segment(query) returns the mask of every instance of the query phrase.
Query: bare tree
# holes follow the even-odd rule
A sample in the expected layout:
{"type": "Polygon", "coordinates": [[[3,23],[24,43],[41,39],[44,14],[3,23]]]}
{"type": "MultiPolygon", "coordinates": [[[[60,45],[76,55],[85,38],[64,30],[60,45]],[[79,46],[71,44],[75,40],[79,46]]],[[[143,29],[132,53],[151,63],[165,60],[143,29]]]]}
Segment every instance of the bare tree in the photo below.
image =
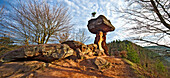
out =
{"type": "Polygon", "coordinates": [[[79,29],[78,32],[75,33],[73,37],[74,37],[74,40],[79,41],[83,43],[87,42],[89,40],[90,36],[88,36],[86,31],[84,30],[86,29],[79,29]]]}
{"type": "Polygon", "coordinates": [[[74,29],[70,30],[72,31],[60,32],[62,33],[57,33],[53,36],[51,37],[57,39],[58,42],[60,43],[71,40],[79,41],[83,43],[87,42],[89,40],[90,36],[88,36],[86,31],[84,30],[86,29],[80,29],[77,31],[74,29]]]}
{"type": "Polygon", "coordinates": [[[59,43],[60,43],[74,39],[73,38],[73,37],[71,33],[67,31],[68,32],[65,32],[54,34],[57,35],[52,38],[56,38],[59,43]]]}
{"type": "Polygon", "coordinates": [[[166,47],[170,48],[170,41],[169,43],[170,37],[170,2],[169,0],[125,0],[128,2],[128,6],[127,4],[126,8],[117,9],[116,12],[121,13],[121,17],[126,21],[127,25],[129,25],[129,23],[134,26],[128,26],[129,28],[127,29],[131,32],[130,35],[138,35],[132,38],[135,40],[145,42],[152,44],[156,44],[157,45],[166,47]]]}
{"type": "MultiPolygon", "coordinates": [[[[63,32],[69,31],[71,28],[72,27],[70,14],[68,13],[68,9],[63,6],[58,4],[54,5],[47,3],[47,0],[27,0],[25,1],[17,0],[17,6],[10,4],[12,8],[12,10],[10,10],[10,12],[1,25],[3,26],[3,29],[0,29],[0,34],[6,35],[7,36],[11,38],[16,42],[20,42],[26,44],[33,43],[42,44],[46,44],[51,38],[53,36],[60,32],[60,33],[63,32]]],[[[56,40],[55,38],[54,40],[56,40]]]]}

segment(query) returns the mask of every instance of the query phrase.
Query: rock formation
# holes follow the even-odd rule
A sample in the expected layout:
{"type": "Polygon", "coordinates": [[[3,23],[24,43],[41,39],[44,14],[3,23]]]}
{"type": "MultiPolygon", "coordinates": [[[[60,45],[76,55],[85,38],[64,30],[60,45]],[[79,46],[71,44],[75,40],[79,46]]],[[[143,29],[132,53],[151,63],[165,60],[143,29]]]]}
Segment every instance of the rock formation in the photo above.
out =
{"type": "Polygon", "coordinates": [[[95,19],[91,19],[88,24],[88,28],[91,33],[96,34],[96,38],[95,39],[94,44],[92,44],[86,45],[80,42],[76,41],[67,41],[60,44],[44,44],[34,45],[24,46],[18,49],[8,52],[0,57],[0,78],[131,78],[135,78],[131,68],[130,69],[129,65],[119,58],[116,58],[112,56],[104,56],[106,55],[104,54],[109,55],[107,51],[106,40],[106,36],[107,32],[112,31],[114,31],[115,27],[111,25],[110,21],[106,19],[103,15],[100,15],[99,17],[95,19]]]}
{"type": "Polygon", "coordinates": [[[0,61],[5,62],[7,62],[17,60],[24,60],[24,59],[28,60],[33,59],[40,60],[44,61],[49,62],[53,61],[57,59],[62,59],[67,57],[73,55],[74,50],[69,47],[68,45],[64,44],[40,44],[42,45],[37,45],[25,46],[16,50],[11,51],[7,53],[2,56],[1,56],[0,60],[1,59],[0,61]]]}
{"type": "Polygon", "coordinates": [[[107,32],[114,31],[115,29],[115,28],[111,23],[105,16],[101,15],[95,19],[92,19],[88,21],[88,26],[87,24],[88,29],[91,33],[96,34],[96,35],[95,39],[94,44],[97,44],[98,45],[98,49],[105,52],[106,55],[109,55],[107,46],[106,45],[106,38],[107,32]]]}
{"type": "Polygon", "coordinates": [[[21,48],[8,52],[2,56],[0,57],[0,61],[4,62],[8,62],[18,60],[28,60],[32,59],[39,60],[47,62],[51,62],[55,60],[63,59],[69,57],[74,57],[74,59],[87,58],[85,57],[96,56],[100,56],[105,54],[101,52],[103,51],[101,51],[97,49],[97,45],[95,44],[86,45],[80,42],[76,41],[67,41],[60,44],[45,44],[35,45],[25,46],[21,48]]]}

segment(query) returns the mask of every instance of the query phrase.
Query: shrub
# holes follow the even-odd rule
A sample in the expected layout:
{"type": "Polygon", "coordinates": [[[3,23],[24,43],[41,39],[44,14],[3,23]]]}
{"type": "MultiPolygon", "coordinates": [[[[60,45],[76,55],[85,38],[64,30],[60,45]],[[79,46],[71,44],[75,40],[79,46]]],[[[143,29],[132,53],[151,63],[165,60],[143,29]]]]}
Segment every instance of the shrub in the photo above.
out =
{"type": "Polygon", "coordinates": [[[127,58],[127,51],[121,51],[120,53],[120,57],[123,58],[127,58]]]}

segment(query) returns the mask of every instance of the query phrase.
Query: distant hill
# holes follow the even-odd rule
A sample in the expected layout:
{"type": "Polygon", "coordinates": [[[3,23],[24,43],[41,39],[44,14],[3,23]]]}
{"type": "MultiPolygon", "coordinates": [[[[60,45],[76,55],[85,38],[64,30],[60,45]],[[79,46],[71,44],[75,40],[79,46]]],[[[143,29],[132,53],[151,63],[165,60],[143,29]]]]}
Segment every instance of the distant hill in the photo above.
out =
{"type": "Polygon", "coordinates": [[[146,46],[143,48],[151,49],[155,49],[162,50],[166,50],[170,51],[170,48],[165,47],[161,46],[146,46]]]}
{"type": "Polygon", "coordinates": [[[158,53],[160,55],[164,55],[164,58],[169,61],[167,62],[170,62],[170,56],[169,58],[170,52],[170,48],[165,47],[161,46],[145,46],[147,47],[143,47],[145,48],[153,51],[154,52],[158,53]]]}

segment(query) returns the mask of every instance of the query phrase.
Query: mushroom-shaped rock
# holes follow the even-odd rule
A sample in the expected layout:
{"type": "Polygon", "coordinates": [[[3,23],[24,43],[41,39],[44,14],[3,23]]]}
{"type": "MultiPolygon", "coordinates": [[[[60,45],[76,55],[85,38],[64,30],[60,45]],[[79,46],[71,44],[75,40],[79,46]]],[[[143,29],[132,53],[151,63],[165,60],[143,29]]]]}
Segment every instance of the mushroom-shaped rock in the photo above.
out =
{"type": "Polygon", "coordinates": [[[97,44],[98,45],[98,49],[105,52],[106,55],[109,55],[107,46],[106,45],[106,38],[107,32],[114,31],[115,29],[115,28],[111,23],[104,15],[102,15],[98,16],[96,19],[92,19],[88,21],[88,26],[87,24],[88,29],[91,33],[96,34],[96,35],[95,39],[94,44],[97,44]]]}

